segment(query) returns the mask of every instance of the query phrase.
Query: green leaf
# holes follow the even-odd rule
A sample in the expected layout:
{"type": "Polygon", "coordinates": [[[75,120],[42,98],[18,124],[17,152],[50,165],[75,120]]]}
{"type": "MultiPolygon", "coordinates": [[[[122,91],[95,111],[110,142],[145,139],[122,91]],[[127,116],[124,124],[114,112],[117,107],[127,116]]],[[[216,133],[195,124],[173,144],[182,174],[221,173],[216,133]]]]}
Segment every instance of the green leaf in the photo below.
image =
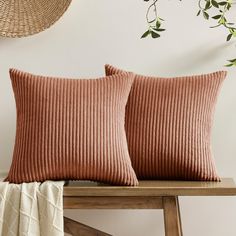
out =
{"type": "Polygon", "coordinates": [[[231,62],[230,64],[226,64],[225,67],[230,67],[234,65],[232,64],[231,62]]]}
{"type": "Polygon", "coordinates": [[[219,19],[223,16],[220,15],[216,15],[211,18],[215,19],[219,19]]]}
{"type": "Polygon", "coordinates": [[[230,63],[224,66],[230,67],[231,66],[236,66],[236,59],[232,59],[234,60],[228,60],[230,63]]]}
{"type": "Polygon", "coordinates": [[[231,6],[232,5],[228,3],[226,8],[228,9],[226,10],[230,10],[231,6]]]}
{"type": "Polygon", "coordinates": [[[233,34],[229,34],[227,37],[227,41],[230,41],[231,37],[232,39],[233,34]]]}
{"type": "Polygon", "coordinates": [[[207,3],[206,1],[205,10],[208,10],[211,6],[211,2],[208,0],[207,3]]]}
{"type": "Polygon", "coordinates": [[[228,3],[225,1],[221,1],[223,2],[219,2],[218,5],[223,6],[224,6],[228,3]]]}
{"type": "Polygon", "coordinates": [[[145,32],[141,37],[142,38],[146,38],[151,32],[149,30],[145,32]]]}
{"type": "Polygon", "coordinates": [[[161,25],[160,21],[157,20],[156,23],[156,28],[159,28],[161,25]]]}
{"type": "Polygon", "coordinates": [[[199,10],[197,14],[197,16],[199,16],[201,12],[201,10],[199,10]]]}
{"type": "Polygon", "coordinates": [[[219,6],[217,2],[218,1],[212,0],[211,2],[214,7],[219,8],[219,6]]]}
{"type": "Polygon", "coordinates": [[[222,25],[220,24],[217,25],[209,27],[212,28],[216,28],[222,25]]]}
{"type": "Polygon", "coordinates": [[[209,14],[207,12],[203,11],[204,18],[208,20],[209,18],[209,14]]]}
{"type": "Polygon", "coordinates": [[[232,63],[236,63],[236,59],[230,59],[232,60],[227,60],[232,63]]]}
{"type": "Polygon", "coordinates": [[[159,34],[153,31],[151,33],[152,38],[159,38],[161,36],[159,34]]]}
{"type": "Polygon", "coordinates": [[[162,28],[158,28],[154,30],[161,32],[167,30],[162,28]]]}
{"type": "Polygon", "coordinates": [[[236,66],[236,59],[232,59],[227,61],[230,62],[229,64],[225,65],[227,67],[236,66]]]}

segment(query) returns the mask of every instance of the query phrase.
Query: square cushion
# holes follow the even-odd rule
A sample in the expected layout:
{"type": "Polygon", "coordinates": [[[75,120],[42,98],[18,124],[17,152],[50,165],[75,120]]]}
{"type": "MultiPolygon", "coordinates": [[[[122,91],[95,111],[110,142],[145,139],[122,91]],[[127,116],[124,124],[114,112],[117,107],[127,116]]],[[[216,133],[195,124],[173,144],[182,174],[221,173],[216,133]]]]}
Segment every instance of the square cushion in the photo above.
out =
{"type": "MultiPolygon", "coordinates": [[[[218,94],[222,83],[226,76],[226,72],[220,71],[214,73],[202,75],[167,78],[151,77],[140,75],[135,75],[135,80],[133,84],[126,108],[126,120],[125,125],[130,155],[133,166],[139,179],[168,179],[217,181],[221,179],[217,174],[211,148],[211,132],[214,110],[218,94]]],[[[110,65],[105,65],[106,75],[112,75],[125,72],[110,65]]]]}
{"type": "Polygon", "coordinates": [[[15,144],[12,164],[6,181],[17,183],[50,180],[86,180],[99,181],[112,184],[121,185],[138,185],[136,176],[132,168],[128,150],[124,125],[125,113],[125,107],[134,77],[132,73],[124,73],[107,77],[95,79],[64,79],[32,75],[15,69],[10,69],[10,75],[15,96],[17,113],[17,123],[15,144]]]}

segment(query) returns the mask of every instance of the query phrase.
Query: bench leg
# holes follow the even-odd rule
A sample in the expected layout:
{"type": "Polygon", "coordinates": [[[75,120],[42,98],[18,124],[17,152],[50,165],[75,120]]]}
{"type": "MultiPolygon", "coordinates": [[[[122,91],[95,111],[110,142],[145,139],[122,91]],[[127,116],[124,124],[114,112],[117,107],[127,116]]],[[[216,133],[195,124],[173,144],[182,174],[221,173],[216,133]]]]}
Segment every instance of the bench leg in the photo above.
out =
{"type": "Polygon", "coordinates": [[[168,236],[183,236],[182,230],[180,213],[178,197],[172,196],[168,197],[163,197],[163,205],[164,215],[165,231],[165,235],[168,236]]]}
{"type": "Polygon", "coordinates": [[[73,220],[66,217],[64,217],[64,232],[72,236],[111,236],[111,235],[98,230],[83,224],[73,220]]]}

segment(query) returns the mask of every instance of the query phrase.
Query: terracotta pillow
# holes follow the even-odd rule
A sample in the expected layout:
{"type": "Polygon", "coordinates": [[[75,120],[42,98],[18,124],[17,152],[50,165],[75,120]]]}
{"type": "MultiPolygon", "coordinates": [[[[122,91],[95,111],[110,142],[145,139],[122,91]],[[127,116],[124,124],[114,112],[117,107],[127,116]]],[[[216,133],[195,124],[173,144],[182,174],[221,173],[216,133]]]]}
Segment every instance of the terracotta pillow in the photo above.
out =
{"type": "MultiPolygon", "coordinates": [[[[128,142],[128,145],[132,163],[137,175],[141,179],[167,179],[219,181],[220,179],[217,174],[211,150],[211,130],[214,110],[218,93],[222,83],[226,76],[226,72],[220,71],[214,73],[202,75],[173,78],[157,78],[139,75],[136,75],[126,108],[126,120],[125,125],[128,142]]],[[[105,65],[107,76],[124,72],[109,65],[105,65]]]]}
{"type": "Polygon", "coordinates": [[[39,76],[11,69],[10,74],[16,102],[17,114],[17,125],[15,145],[12,164],[6,181],[17,183],[50,180],[86,180],[99,181],[112,184],[121,185],[137,185],[137,179],[131,165],[124,126],[125,112],[125,108],[130,90],[134,77],[132,73],[124,73],[98,79],[63,79],[39,76]]]}

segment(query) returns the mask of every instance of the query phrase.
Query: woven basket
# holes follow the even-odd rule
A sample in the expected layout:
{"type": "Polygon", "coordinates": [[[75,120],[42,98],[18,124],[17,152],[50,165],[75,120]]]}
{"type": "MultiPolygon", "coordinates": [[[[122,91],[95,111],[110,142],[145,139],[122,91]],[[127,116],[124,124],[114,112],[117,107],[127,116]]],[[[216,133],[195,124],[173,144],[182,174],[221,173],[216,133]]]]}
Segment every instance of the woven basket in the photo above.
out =
{"type": "Polygon", "coordinates": [[[40,32],[48,28],[58,20],[68,8],[72,0],[0,0],[0,36],[9,37],[23,37],[35,34],[40,32]]]}

